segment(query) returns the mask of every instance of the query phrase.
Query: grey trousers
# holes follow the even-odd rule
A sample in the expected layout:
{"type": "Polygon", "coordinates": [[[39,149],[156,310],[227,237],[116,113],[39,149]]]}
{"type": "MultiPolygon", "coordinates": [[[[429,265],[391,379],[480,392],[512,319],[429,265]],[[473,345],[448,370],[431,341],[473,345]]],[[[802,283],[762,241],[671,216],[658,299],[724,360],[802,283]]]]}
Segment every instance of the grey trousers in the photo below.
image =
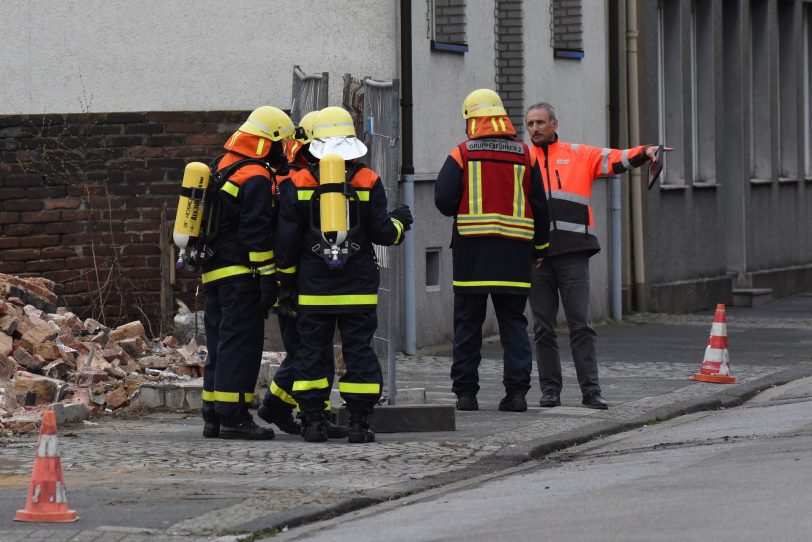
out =
{"type": "Polygon", "coordinates": [[[555,328],[560,296],[570,333],[570,343],[578,381],[582,394],[600,390],[595,343],[597,335],[591,326],[590,299],[589,256],[584,252],[545,258],[540,269],[533,269],[532,284],[529,301],[534,322],[534,336],[541,391],[560,394],[562,387],[561,365],[555,328]]]}

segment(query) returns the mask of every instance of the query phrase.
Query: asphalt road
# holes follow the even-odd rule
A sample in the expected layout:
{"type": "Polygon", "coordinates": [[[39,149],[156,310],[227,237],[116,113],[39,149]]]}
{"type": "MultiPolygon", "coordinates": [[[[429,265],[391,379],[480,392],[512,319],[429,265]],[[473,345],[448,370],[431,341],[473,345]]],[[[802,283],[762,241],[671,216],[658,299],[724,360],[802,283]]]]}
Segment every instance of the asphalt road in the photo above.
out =
{"type": "Polygon", "coordinates": [[[463,489],[440,491],[408,501],[388,504],[278,535],[268,540],[349,541],[441,541],[546,540],[569,541],[596,540],[619,541],[722,541],[812,540],[812,520],[809,490],[812,474],[812,377],[769,390],[739,408],[697,413],[557,452],[535,465],[516,469],[502,477],[469,481],[463,489]]]}

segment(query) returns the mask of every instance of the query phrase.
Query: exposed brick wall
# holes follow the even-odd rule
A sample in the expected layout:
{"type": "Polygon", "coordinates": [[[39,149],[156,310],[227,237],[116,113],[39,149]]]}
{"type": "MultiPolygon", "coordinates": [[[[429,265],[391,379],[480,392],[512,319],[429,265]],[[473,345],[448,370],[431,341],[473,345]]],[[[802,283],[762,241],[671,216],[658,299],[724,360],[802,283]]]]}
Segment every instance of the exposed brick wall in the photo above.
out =
{"type": "Polygon", "coordinates": [[[496,34],[495,39],[496,89],[514,126],[519,134],[523,133],[524,123],[524,55],[523,32],[523,0],[497,0],[495,4],[496,34]]]}
{"type": "MultiPolygon", "coordinates": [[[[0,272],[25,276],[36,275],[55,281],[58,302],[83,317],[104,317],[111,323],[123,318],[149,318],[155,326],[159,324],[160,266],[159,230],[163,206],[171,233],[184,166],[192,160],[207,161],[221,153],[221,145],[248,115],[249,111],[159,112],[13,116],[0,116],[0,272]]],[[[174,294],[191,302],[199,277],[179,270],[174,294]]]]}

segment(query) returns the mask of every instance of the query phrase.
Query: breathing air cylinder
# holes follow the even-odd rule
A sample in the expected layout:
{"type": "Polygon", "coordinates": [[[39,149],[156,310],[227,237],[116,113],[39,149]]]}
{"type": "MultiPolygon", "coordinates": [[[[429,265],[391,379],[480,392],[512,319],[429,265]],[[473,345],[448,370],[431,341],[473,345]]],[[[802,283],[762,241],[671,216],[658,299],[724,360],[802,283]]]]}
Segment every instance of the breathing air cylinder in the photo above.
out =
{"type": "Polygon", "coordinates": [[[210,175],[210,167],[202,162],[191,162],[186,167],[184,173],[173,233],[173,240],[176,246],[183,251],[189,246],[190,241],[200,235],[204,214],[204,196],[209,183],[210,175]]]}
{"type": "MultiPolygon", "coordinates": [[[[337,268],[342,266],[340,245],[346,240],[348,227],[348,211],[347,198],[343,190],[338,191],[328,191],[321,194],[320,199],[320,225],[322,237],[330,247],[330,256],[328,260],[328,266],[337,268]]],[[[326,185],[345,182],[345,162],[338,154],[328,154],[321,158],[319,166],[320,185],[326,185]]]]}

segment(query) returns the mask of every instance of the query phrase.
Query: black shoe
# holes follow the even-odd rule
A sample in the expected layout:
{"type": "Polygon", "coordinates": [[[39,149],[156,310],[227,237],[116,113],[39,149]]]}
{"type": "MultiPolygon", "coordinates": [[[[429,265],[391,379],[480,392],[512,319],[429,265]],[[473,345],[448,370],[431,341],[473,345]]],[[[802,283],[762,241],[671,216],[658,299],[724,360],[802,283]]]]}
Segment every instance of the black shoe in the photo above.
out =
{"type": "Polygon", "coordinates": [[[273,431],[259,426],[252,419],[246,421],[239,425],[234,427],[223,425],[220,427],[219,438],[224,439],[262,440],[271,440],[275,436],[273,431]]]}
{"type": "Polygon", "coordinates": [[[292,416],[292,409],[286,409],[267,405],[263,403],[259,407],[256,414],[267,423],[276,425],[279,429],[286,433],[291,434],[300,435],[302,430],[302,425],[292,416]]]}
{"type": "Polygon", "coordinates": [[[325,442],[328,438],[328,427],[327,420],[322,412],[306,412],[303,414],[302,435],[305,441],[310,442],[325,442]]]}
{"type": "Polygon", "coordinates": [[[327,434],[329,439],[340,439],[347,438],[349,434],[349,430],[346,426],[337,425],[328,419],[327,424],[327,434]]]}
{"type": "Polygon", "coordinates": [[[524,394],[507,394],[500,402],[498,407],[499,411],[518,412],[523,412],[527,410],[527,403],[524,394]]]}
{"type": "Polygon", "coordinates": [[[473,394],[459,394],[456,404],[456,410],[461,411],[478,411],[478,402],[476,396],[473,394]]]}
{"type": "Polygon", "coordinates": [[[374,442],[375,438],[375,434],[369,428],[368,418],[366,414],[351,412],[348,431],[348,443],[365,443],[374,442]]]}
{"type": "Polygon", "coordinates": [[[602,397],[600,391],[595,390],[590,392],[583,396],[582,404],[588,408],[599,409],[603,410],[608,409],[608,404],[606,400],[602,397]]]}
{"type": "Polygon", "coordinates": [[[539,402],[539,407],[549,408],[553,407],[560,406],[561,403],[559,394],[552,392],[544,392],[539,402]]]}
{"type": "Polygon", "coordinates": [[[203,436],[206,438],[218,438],[220,434],[220,424],[216,421],[204,420],[203,436]]]}

